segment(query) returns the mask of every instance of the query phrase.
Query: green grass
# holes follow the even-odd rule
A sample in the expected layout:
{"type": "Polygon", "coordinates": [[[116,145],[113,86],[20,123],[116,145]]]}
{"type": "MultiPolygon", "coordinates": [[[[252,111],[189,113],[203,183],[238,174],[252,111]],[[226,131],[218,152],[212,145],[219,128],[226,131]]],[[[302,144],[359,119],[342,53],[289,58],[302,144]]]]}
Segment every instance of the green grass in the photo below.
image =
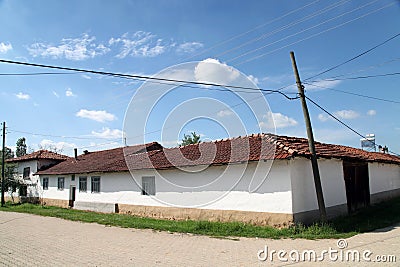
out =
{"type": "Polygon", "coordinates": [[[305,238],[310,239],[333,238],[346,238],[356,234],[366,232],[385,227],[390,226],[396,223],[400,222],[400,197],[390,201],[378,204],[364,209],[353,215],[339,218],[324,224],[318,223],[308,226],[297,224],[287,228],[281,229],[265,226],[256,226],[248,224],[236,222],[219,222],[197,221],[188,220],[186,221],[178,221],[147,218],[121,214],[106,214],[54,207],[29,204],[15,204],[7,203],[5,207],[0,207],[0,211],[5,211],[25,213],[61,218],[68,220],[122,227],[126,228],[149,229],[160,231],[187,233],[210,236],[218,238],[235,237],[281,238],[305,238]]]}

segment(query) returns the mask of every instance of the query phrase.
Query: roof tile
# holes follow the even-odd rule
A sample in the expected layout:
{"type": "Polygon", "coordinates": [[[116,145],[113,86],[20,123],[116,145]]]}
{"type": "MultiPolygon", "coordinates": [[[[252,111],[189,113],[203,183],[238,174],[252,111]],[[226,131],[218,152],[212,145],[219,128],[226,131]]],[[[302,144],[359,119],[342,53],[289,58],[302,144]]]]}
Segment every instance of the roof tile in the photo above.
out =
{"type": "MultiPolygon", "coordinates": [[[[178,167],[215,164],[213,165],[236,163],[251,161],[279,159],[289,159],[295,157],[311,157],[308,147],[308,140],[304,138],[281,136],[270,134],[253,134],[253,135],[191,145],[181,147],[169,148],[164,148],[156,142],[147,144],[94,152],[85,155],[80,155],[77,160],[71,158],[49,169],[38,172],[38,174],[72,174],[98,172],[115,172],[142,169],[162,169],[178,167]]],[[[318,157],[325,158],[335,158],[349,160],[373,161],[400,164],[400,157],[392,155],[374,152],[368,152],[360,149],[339,145],[327,144],[316,142],[315,145],[318,157]]]]}

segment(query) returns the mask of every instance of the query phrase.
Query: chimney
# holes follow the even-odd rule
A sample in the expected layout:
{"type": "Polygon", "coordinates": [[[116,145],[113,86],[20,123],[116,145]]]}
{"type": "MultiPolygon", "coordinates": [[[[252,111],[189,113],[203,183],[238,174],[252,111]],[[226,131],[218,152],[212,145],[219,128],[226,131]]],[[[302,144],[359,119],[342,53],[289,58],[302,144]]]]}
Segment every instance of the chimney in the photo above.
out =
{"type": "Polygon", "coordinates": [[[77,161],[78,152],[77,154],[77,148],[74,148],[74,156],[77,161]]]}

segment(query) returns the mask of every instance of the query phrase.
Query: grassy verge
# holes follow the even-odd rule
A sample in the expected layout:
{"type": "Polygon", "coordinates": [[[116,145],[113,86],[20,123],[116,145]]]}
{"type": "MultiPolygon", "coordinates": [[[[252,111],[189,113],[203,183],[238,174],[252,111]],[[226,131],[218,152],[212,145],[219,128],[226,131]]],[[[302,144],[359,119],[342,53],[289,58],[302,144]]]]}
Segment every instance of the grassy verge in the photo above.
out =
{"type": "Polygon", "coordinates": [[[371,231],[380,228],[386,227],[394,224],[400,222],[400,197],[390,201],[369,207],[353,215],[338,218],[325,224],[321,224],[317,223],[311,226],[297,225],[283,229],[278,229],[266,226],[256,226],[248,224],[233,222],[226,223],[220,222],[196,221],[176,221],[145,218],[120,214],[107,214],[66,209],[56,207],[27,204],[18,205],[9,203],[4,207],[0,207],[0,211],[5,211],[27,213],[45,216],[55,217],[69,220],[100,224],[127,228],[148,229],[173,232],[188,233],[218,237],[248,237],[271,238],[305,238],[309,239],[332,238],[346,238],[359,233],[371,231]]]}

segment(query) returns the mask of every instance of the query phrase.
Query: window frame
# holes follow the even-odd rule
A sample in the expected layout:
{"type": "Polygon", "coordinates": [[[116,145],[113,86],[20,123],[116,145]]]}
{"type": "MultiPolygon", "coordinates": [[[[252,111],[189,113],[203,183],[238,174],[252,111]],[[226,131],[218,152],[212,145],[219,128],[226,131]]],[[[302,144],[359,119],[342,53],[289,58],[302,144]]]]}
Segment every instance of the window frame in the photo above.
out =
{"type": "Polygon", "coordinates": [[[87,176],[79,176],[79,192],[87,192],[87,176]],[[84,182],[84,189],[83,191],[82,184],[84,182]]]}
{"type": "Polygon", "coordinates": [[[62,191],[64,191],[65,187],[65,177],[58,177],[57,190],[62,191]],[[59,185],[62,184],[62,187],[59,185]]]}
{"type": "Polygon", "coordinates": [[[42,189],[44,190],[48,190],[49,182],[49,177],[43,177],[42,182],[42,189]]]}
{"type": "Polygon", "coordinates": [[[142,179],[141,195],[151,196],[155,196],[156,194],[155,176],[143,176],[142,179]]]}
{"type": "Polygon", "coordinates": [[[101,181],[100,176],[91,176],[91,193],[100,193],[101,191],[101,181]],[[99,181],[96,181],[97,180],[99,181]]]}
{"type": "Polygon", "coordinates": [[[30,167],[28,166],[29,167],[24,167],[23,172],[23,179],[30,179],[30,167]]]}

